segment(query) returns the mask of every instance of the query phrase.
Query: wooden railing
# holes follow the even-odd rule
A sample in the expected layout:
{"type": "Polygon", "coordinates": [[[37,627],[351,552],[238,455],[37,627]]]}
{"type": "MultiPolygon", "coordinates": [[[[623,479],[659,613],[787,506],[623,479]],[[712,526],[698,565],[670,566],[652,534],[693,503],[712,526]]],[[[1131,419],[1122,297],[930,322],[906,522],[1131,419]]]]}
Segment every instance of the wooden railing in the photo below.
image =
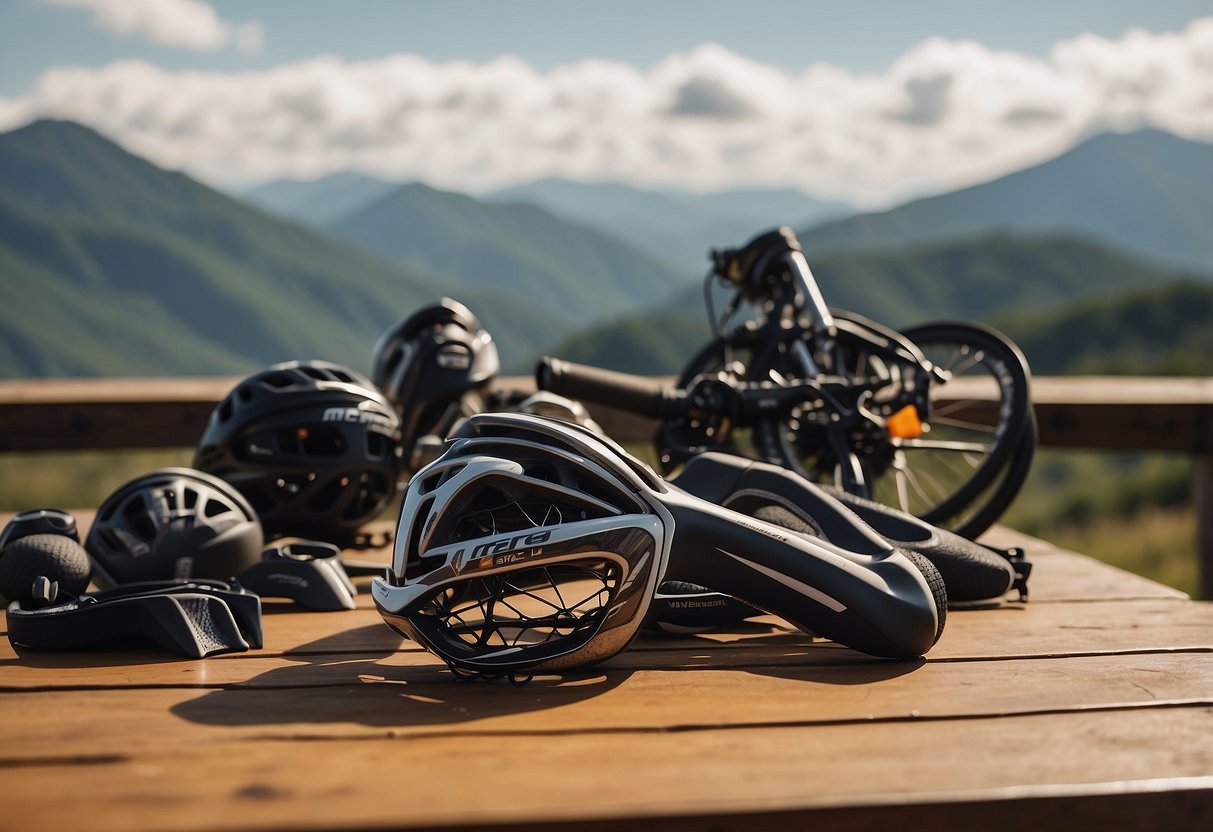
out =
{"type": "MultiPolygon", "coordinates": [[[[1065,377],[1033,378],[1033,397],[1041,447],[1183,452],[1193,457],[1201,598],[1213,598],[1213,378],[1065,377]]],[[[203,377],[199,378],[34,380],[0,381],[0,452],[82,449],[181,447],[195,445],[215,404],[235,385],[239,377],[203,377]]],[[[648,439],[653,434],[653,422],[609,408],[591,406],[591,412],[609,434],[623,441],[648,439]]],[[[974,400],[972,416],[992,418],[992,405],[980,389],[964,389],[951,384],[943,388],[943,401],[974,400]]],[[[525,376],[501,379],[498,386],[513,389],[533,389],[533,382],[525,376]]]]}

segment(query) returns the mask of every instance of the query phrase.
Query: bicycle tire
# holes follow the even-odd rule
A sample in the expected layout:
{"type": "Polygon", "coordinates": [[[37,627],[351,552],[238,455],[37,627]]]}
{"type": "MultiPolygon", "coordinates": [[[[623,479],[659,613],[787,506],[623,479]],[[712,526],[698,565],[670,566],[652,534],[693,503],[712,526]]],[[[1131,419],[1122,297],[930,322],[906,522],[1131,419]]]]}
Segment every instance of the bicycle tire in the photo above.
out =
{"type": "Polygon", "coordinates": [[[1030,394],[1030,370],[1020,350],[1002,333],[983,325],[958,322],[940,322],[908,328],[904,333],[932,360],[948,369],[957,356],[972,356],[974,351],[982,353],[981,362],[1003,368],[1002,376],[997,369],[992,375],[999,386],[999,426],[1003,431],[985,463],[983,476],[971,478],[950,500],[940,502],[930,509],[914,513],[929,522],[973,540],[999,519],[1020,491],[1029,473],[1037,442],[1037,432],[1030,394]]]}
{"type": "Polygon", "coordinates": [[[1001,518],[1022,489],[1030,471],[1037,443],[1037,429],[1034,416],[1025,430],[1018,446],[1012,451],[1010,459],[999,473],[998,477],[966,506],[949,518],[941,518],[937,523],[970,540],[975,540],[1001,518]]]}

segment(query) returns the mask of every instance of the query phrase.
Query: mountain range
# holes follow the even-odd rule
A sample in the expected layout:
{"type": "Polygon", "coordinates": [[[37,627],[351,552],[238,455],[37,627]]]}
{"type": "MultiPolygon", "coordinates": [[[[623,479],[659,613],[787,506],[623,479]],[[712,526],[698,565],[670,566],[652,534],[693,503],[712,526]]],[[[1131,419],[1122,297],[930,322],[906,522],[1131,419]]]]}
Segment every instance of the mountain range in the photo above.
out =
{"type": "Polygon", "coordinates": [[[396,183],[352,172],[341,172],[310,180],[274,180],[235,195],[242,200],[269,213],[316,227],[322,228],[362,208],[398,187],[396,183]]]}
{"type": "MultiPolygon", "coordinates": [[[[6,302],[0,306],[0,376],[217,373],[253,370],[272,362],[300,358],[326,358],[366,370],[375,340],[394,320],[448,292],[448,287],[380,260],[356,248],[302,226],[276,219],[180,174],[163,170],[129,153],[88,128],[69,122],[40,121],[0,136],[0,274],[6,302]]],[[[504,350],[529,355],[556,332],[569,332],[508,295],[485,290],[462,292],[462,300],[478,310],[504,350]]]]}
{"type": "Polygon", "coordinates": [[[429,275],[453,286],[496,290],[526,302],[531,309],[548,314],[551,321],[582,324],[648,307],[690,282],[690,278],[608,234],[561,219],[545,209],[529,204],[495,204],[413,183],[398,188],[330,225],[332,233],[388,262],[429,275]]]}
{"type": "MultiPolygon", "coordinates": [[[[759,231],[782,224],[796,228],[811,260],[840,251],[885,252],[931,243],[998,234],[1041,236],[1063,234],[1088,238],[1162,266],[1213,274],[1213,241],[1209,219],[1213,214],[1213,144],[1187,140],[1155,129],[1128,133],[1106,133],[1092,137],[1050,161],[972,187],[914,200],[887,210],[859,213],[844,203],[820,201],[793,189],[734,191],[709,194],[641,189],[617,183],[585,183],[549,178],[487,193],[480,202],[534,204],[561,218],[608,233],[671,265],[684,274],[703,274],[708,248],[739,245],[759,231]]],[[[325,226],[344,208],[347,214],[365,207],[392,185],[355,174],[339,174],[310,182],[278,181],[246,193],[249,199],[273,212],[325,226]],[[320,213],[329,220],[308,219],[320,213]]]]}
{"type": "Polygon", "coordinates": [[[585,183],[549,178],[489,193],[484,199],[501,203],[531,202],[567,218],[610,231],[654,256],[700,276],[706,268],[709,248],[740,244],[756,230],[781,225],[802,227],[853,213],[853,208],[847,204],[818,200],[794,189],[736,190],[701,194],[673,191],[651,191],[614,183],[585,183]]]}
{"type": "Polygon", "coordinates": [[[1023,235],[1070,234],[1089,238],[1157,264],[1213,274],[1213,144],[1189,141],[1155,129],[1130,134],[1099,134],[1049,162],[982,184],[939,196],[916,200],[884,212],[868,213],[814,226],[797,226],[810,261],[837,251],[889,252],[912,245],[999,233],[1023,235]]]}
{"type": "MultiPolygon", "coordinates": [[[[488,192],[477,198],[480,203],[508,206],[523,203],[541,208],[558,218],[604,232],[625,242],[682,274],[700,274],[709,248],[739,243],[757,229],[784,224],[803,226],[852,214],[855,209],[843,203],[819,200],[795,189],[735,190],[711,193],[695,193],[670,189],[649,190],[612,182],[587,183],[557,178],[547,178],[488,192]]],[[[352,172],[343,172],[311,180],[276,179],[234,195],[271,213],[325,229],[365,209],[402,185],[352,172]]]]}
{"type": "MultiPolygon", "coordinates": [[[[279,217],[134,156],[88,128],[68,122],[41,121],[0,136],[0,376],[237,373],[289,358],[322,357],[366,370],[372,344],[391,322],[445,293],[470,305],[497,339],[508,372],[524,372],[542,352],[643,372],[674,370],[707,335],[699,284],[701,254],[680,269],[649,253],[623,219],[600,229],[592,216],[633,216],[660,240],[678,237],[677,224],[707,216],[711,198],[680,214],[678,196],[612,186],[543,182],[482,198],[349,175],[259,193],[279,217]],[[586,207],[590,193],[602,196],[596,207],[586,207]]],[[[1035,339],[1029,321],[1069,321],[1105,295],[1170,287],[1185,269],[1197,286],[1209,276],[1210,146],[1150,131],[1097,137],[1050,162],[977,187],[800,231],[827,300],[894,325],[946,317],[1012,321],[1035,339]]],[[[807,207],[804,194],[733,192],[725,200],[728,206],[791,216],[807,207]]],[[[738,244],[760,228],[738,228],[720,243],[738,244]]],[[[1151,313],[1163,320],[1181,310],[1160,300],[1151,313]]]]}

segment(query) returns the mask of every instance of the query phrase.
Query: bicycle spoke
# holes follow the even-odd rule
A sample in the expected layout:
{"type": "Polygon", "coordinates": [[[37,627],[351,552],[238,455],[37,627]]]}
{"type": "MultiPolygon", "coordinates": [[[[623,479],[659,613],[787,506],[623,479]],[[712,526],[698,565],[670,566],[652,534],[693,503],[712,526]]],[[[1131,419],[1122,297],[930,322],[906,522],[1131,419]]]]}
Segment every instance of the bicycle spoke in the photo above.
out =
{"type": "Polygon", "coordinates": [[[937,440],[921,439],[907,439],[898,441],[899,447],[907,449],[964,452],[984,454],[988,452],[990,445],[976,442],[966,442],[954,440],[937,440]]]}

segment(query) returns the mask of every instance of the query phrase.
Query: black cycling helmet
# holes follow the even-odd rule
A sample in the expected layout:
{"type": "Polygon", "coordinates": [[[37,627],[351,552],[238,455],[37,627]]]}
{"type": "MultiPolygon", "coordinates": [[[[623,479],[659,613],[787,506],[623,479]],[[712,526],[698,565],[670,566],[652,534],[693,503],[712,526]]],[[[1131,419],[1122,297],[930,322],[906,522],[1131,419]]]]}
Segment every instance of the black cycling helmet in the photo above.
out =
{"type": "Polygon", "coordinates": [[[99,507],[84,545],[93,562],[93,579],[102,586],[159,580],[200,578],[229,579],[259,561],[264,543],[263,529],[253,508],[235,488],[220,478],[189,468],[163,468],[135,478],[117,489],[99,507]]]}
{"type": "Polygon", "coordinates": [[[400,470],[399,420],[391,406],[363,375],[340,365],[318,361],[279,363],[240,382],[212,412],[196,453],[194,465],[235,485],[257,511],[268,539],[286,536],[305,537],[344,546],[356,540],[358,528],[378,516],[395,493],[400,470]]]}
{"type": "Polygon", "coordinates": [[[658,584],[665,580],[683,581],[730,594],[810,630],[870,654],[903,659],[919,656],[936,642],[946,600],[932,588],[938,574],[883,544],[861,553],[804,537],[673,488],[616,444],[577,425],[528,414],[487,413],[470,417],[444,455],[412,477],[402,509],[391,570],[372,584],[373,599],[388,624],[444,659],[457,675],[503,675],[563,669],[604,660],[623,650],[648,616],[658,584]]]}
{"type": "Polygon", "coordinates": [[[412,450],[420,437],[431,434],[443,437],[455,421],[482,409],[479,403],[466,401],[496,377],[501,368],[495,343],[476,317],[463,304],[445,297],[440,302],[420,309],[387,330],[375,345],[372,358],[372,377],[375,385],[395,408],[401,423],[401,443],[407,460],[411,460],[412,450]]]}

